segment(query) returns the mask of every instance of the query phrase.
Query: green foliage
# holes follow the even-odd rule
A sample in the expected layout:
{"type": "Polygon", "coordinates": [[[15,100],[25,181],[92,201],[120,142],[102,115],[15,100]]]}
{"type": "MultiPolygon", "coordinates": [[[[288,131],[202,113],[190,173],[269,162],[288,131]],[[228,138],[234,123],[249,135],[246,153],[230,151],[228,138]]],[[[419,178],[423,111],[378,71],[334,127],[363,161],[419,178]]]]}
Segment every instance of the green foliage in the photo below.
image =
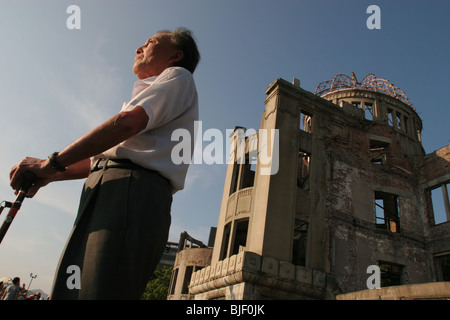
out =
{"type": "Polygon", "coordinates": [[[170,282],[173,268],[171,267],[162,267],[158,266],[155,271],[152,279],[148,282],[144,293],[141,298],[143,300],[166,300],[168,292],[170,282]]]}

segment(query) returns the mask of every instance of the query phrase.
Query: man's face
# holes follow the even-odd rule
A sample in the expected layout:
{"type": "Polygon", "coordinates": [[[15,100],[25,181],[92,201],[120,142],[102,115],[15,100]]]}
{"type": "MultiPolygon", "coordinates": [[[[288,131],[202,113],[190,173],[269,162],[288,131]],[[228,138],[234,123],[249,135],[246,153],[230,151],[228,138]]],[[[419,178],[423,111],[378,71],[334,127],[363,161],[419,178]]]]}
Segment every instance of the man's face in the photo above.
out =
{"type": "Polygon", "coordinates": [[[168,33],[157,33],[148,39],[145,44],[137,49],[133,70],[136,75],[139,79],[144,79],[161,74],[165,69],[173,65],[173,63],[181,59],[182,57],[182,51],[175,49],[172,45],[168,33]]]}

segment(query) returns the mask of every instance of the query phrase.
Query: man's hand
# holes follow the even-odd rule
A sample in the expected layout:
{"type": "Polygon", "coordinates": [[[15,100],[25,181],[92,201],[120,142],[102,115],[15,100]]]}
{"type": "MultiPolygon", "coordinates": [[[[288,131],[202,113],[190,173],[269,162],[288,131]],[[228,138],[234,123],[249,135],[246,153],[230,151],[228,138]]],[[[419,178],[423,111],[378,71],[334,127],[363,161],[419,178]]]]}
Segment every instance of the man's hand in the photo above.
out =
{"type": "Polygon", "coordinates": [[[52,176],[57,173],[57,170],[53,169],[50,164],[48,160],[37,159],[37,158],[26,157],[23,160],[12,167],[10,173],[10,184],[16,195],[20,189],[24,182],[24,174],[29,171],[35,174],[36,180],[32,187],[30,187],[27,193],[27,197],[32,198],[36,194],[39,189],[47,184],[52,181],[52,176]]]}

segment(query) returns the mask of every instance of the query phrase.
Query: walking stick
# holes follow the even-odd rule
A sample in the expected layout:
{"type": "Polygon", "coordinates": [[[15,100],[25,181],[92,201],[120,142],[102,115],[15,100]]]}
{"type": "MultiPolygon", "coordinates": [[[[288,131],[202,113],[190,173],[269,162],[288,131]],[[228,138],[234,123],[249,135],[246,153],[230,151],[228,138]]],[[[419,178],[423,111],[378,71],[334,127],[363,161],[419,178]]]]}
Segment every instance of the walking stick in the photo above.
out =
{"type": "Polygon", "coordinates": [[[10,209],[0,229],[0,243],[1,243],[7,231],[16,215],[20,208],[24,199],[25,198],[29,188],[32,186],[35,180],[35,175],[31,172],[27,171],[24,175],[24,181],[14,202],[13,203],[5,201],[3,201],[0,207],[0,215],[5,207],[9,207],[10,209]]]}

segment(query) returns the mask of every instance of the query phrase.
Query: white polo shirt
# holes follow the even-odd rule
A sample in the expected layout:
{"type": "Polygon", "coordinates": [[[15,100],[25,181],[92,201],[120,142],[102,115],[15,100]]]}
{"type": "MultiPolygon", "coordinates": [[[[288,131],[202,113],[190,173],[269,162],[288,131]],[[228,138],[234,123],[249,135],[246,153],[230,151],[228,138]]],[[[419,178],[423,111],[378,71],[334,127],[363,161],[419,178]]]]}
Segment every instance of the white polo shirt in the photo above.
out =
{"type": "Polygon", "coordinates": [[[123,104],[121,111],[130,111],[136,106],[141,106],[146,112],[149,118],[146,128],[138,134],[95,157],[99,157],[111,159],[128,159],[142,167],[157,171],[171,182],[173,194],[183,188],[189,164],[174,164],[171,158],[172,149],[180,141],[171,141],[172,132],[180,128],[187,129],[191,135],[191,155],[194,149],[194,122],[198,120],[198,96],[192,73],[182,67],[170,67],[163,71],[160,75],[137,81],[133,88],[131,101],[123,104]]]}

